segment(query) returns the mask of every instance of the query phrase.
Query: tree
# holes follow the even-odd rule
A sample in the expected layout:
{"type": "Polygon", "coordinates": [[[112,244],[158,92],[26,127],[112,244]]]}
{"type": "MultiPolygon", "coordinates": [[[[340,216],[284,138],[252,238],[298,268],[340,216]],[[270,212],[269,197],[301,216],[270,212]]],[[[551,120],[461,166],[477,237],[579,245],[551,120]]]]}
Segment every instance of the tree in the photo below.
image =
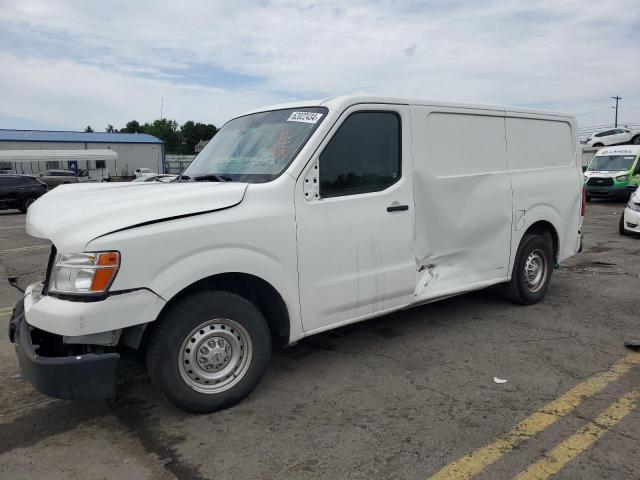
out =
{"type": "Polygon", "coordinates": [[[138,121],[134,120],[127,122],[126,126],[124,128],[120,129],[120,133],[143,133],[143,128],[139,123],[138,121]]]}
{"type": "Polygon", "coordinates": [[[165,145],[165,151],[168,153],[180,153],[182,144],[182,135],[178,127],[178,123],[174,120],[164,119],[155,120],[152,124],[146,123],[141,127],[143,132],[157,137],[164,141],[165,145]]]}
{"type": "Polygon", "coordinates": [[[187,121],[182,126],[180,130],[183,138],[183,142],[181,150],[183,154],[193,154],[195,145],[202,140],[210,140],[217,133],[218,129],[212,124],[195,123],[192,121],[187,121]]]}
{"type": "Polygon", "coordinates": [[[105,131],[108,133],[116,133],[119,131],[112,126],[114,125],[109,124],[106,129],[105,131]]]}
{"type": "Polygon", "coordinates": [[[89,133],[93,133],[94,131],[91,126],[87,126],[84,131],[84,132],[89,133]]]}

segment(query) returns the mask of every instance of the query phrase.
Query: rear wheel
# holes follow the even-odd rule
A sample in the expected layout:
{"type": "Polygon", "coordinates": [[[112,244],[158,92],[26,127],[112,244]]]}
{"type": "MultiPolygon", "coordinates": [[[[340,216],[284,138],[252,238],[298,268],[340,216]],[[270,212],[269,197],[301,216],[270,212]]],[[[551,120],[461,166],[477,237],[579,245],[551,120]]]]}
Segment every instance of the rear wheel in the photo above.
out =
{"type": "Polygon", "coordinates": [[[595,143],[597,144],[593,144],[593,147],[597,148],[605,146],[601,143],[595,143]]]}
{"type": "Polygon", "coordinates": [[[27,211],[29,207],[37,198],[38,197],[26,197],[22,202],[20,206],[20,210],[23,212],[27,212],[27,211]]]}
{"type": "Polygon", "coordinates": [[[511,281],[507,285],[507,291],[512,300],[521,304],[536,304],[544,298],[551,278],[553,262],[553,254],[551,240],[548,235],[536,234],[527,234],[523,238],[518,249],[513,269],[511,281]]]}
{"type": "Polygon", "coordinates": [[[211,412],[229,407],[246,397],[257,385],[268,364],[271,351],[270,331],[263,316],[253,304],[240,296],[228,292],[208,291],[193,294],[179,301],[166,312],[152,335],[148,352],[148,369],[155,384],[173,404],[186,411],[202,413],[211,412]]]}
{"type": "Polygon", "coordinates": [[[630,234],[625,230],[624,223],[624,211],[623,211],[620,217],[619,224],[619,234],[622,236],[626,236],[630,234]]]}
{"type": "Polygon", "coordinates": [[[640,145],[640,135],[636,135],[631,139],[631,143],[635,145],[640,145]]]}
{"type": "Polygon", "coordinates": [[[591,195],[587,194],[586,193],[585,198],[586,202],[590,202],[591,200],[591,195]]]}

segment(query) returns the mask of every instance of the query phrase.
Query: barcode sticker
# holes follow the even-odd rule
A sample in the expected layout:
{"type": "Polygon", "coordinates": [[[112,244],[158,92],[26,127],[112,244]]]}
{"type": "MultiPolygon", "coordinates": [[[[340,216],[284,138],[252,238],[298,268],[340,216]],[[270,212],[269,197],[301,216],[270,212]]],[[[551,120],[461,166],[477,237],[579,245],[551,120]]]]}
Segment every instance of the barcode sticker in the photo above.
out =
{"type": "Polygon", "coordinates": [[[293,112],[287,120],[289,122],[299,122],[316,124],[323,115],[322,113],[308,112],[302,112],[295,111],[297,112],[293,112]]]}

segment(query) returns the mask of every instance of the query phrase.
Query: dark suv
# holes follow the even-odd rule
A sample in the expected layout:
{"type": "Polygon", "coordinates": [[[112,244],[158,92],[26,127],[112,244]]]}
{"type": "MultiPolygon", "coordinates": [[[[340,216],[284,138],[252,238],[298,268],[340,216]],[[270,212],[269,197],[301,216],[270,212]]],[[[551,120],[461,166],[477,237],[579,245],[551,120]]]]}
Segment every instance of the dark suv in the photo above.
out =
{"type": "Polygon", "coordinates": [[[26,213],[28,206],[47,191],[47,185],[34,177],[23,175],[0,174],[0,209],[18,209],[26,213]]]}

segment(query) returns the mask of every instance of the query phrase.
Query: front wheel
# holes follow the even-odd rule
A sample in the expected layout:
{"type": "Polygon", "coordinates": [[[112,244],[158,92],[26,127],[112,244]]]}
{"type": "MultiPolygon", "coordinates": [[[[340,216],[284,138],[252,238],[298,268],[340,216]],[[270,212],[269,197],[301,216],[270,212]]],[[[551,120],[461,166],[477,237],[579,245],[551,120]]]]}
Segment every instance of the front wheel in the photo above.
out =
{"type": "Polygon", "coordinates": [[[252,303],[237,295],[221,291],[207,291],[193,294],[179,301],[166,312],[151,337],[147,361],[150,374],[155,384],[174,405],[189,412],[206,413],[224,409],[240,401],[252,391],[260,380],[269,362],[271,351],[271,337],[266,321],[260,312],[252,303]]]}
{"type": "Polygon", "coordinates": [[[513,269],[511,281],[507,285],[508,293],[512,300],[521,304],[536,304],[544,298],[551,278],[553,253],[550,239],[547,235],[535,234],[527,234],[523,238],[518,249],[513,269]]]}
{"type": "Polygon", "coordinates": [[[631,143],[635,145],[640,145],[640,135],[636,135],[631,139],[631,143]]]}

